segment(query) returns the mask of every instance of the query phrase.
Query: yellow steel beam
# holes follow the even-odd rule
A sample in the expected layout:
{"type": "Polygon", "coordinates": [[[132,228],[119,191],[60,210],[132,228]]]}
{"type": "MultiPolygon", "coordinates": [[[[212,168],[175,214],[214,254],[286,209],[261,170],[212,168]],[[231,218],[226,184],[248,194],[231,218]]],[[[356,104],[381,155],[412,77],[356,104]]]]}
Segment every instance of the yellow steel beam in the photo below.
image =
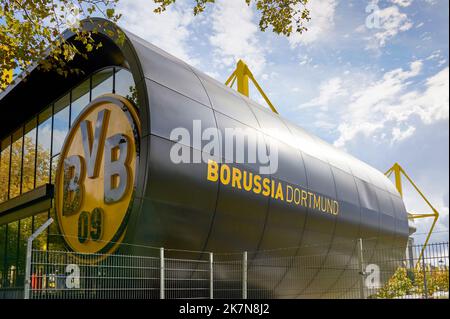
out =
{"type": "Polygon", "coordinates": [[[433,213],[431,214],[411,214],[410,218],[409,216],[410,219],[425,218],[429,217],[433,217],[436,215],[433,213]]]}
{"type": "Polygon", "coordinates": [[[253,76],[254,75],[250,73],[249,77],[251,78],[249,79],[253,79],[252,80],[257,89],[271,109],[274,113],[278,114],[278,112],[270,100],[262,89],[259,84],[253,76]]]}
{"type": "Polygon", "coordinates": [[[249,95],[249,74],[252,74],[251,73],[247,65],[241,60],[239,60],[236,69],[237,86],[238,92],[239,92],[248,97],[249,95]]]}
{"type": "Polygon", "coordinates": [[[403,190],[402,185],[401,174],[402,170],[400,165],[397,163],[396,163],[384,174],[388,177],[390,177],[394,172],[395,181],[395,185],[402,198],[403,196],[403,190]]]}
{"type": "Polygon", "coordinates": [[[236,71],[234,71],[226,81],[225,84],[225,85],[229,86],[228,85],[232,86],[236,78],[236,71]],[[231,81],[233,81],[231,85],[230,84],[231,81]]]}
{"type": "Polygon", "coordinates": [[[408,218],[413,220],[415,219],[430,218],[434,218],[433,222],[427,235],[425,242],[423,246],[419,257],[416,266],[419,265],[425,249],[428,243],[437,221],[439,217],[439,213],[425,196],[423,193],[399,164],[395,163],[385,174],[388,178],[394,174],[395,181],[395,185],[401,197],[403,198],[403,192],[402,177],[405,177],[415,190],[425,202],[431,209],[433,213],[421,214],[417,214],[410,212],[408,214],[408,218]]]}
{"type": "Polygon", "coordinates": [[[249,81],[250,79],[258,91],[264,99],[274,113],[278,114],[278,112],[259,84],[248,67],[244,61],[239,60],[237,64],[236,68],[230,76],[225,83],[228,86],[232,87],[237,79],[237,91],[246,96],[249,97],[249,81]]]}

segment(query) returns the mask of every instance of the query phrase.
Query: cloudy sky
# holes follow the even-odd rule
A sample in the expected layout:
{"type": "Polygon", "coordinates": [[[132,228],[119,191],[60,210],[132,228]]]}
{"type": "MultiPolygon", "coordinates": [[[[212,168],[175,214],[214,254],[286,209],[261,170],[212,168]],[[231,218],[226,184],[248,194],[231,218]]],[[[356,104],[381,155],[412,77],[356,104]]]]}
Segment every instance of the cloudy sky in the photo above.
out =
{"type": "MultiPolygon", "coordinates": [[[[221,81],[225,81],[232,71],[238,58],[246,61],[280,113],[305,129],[383,171],[387,170],[394,162],[399,162],[429,198],[441,214],[432,242],[448,241],[449,183],[449,41],[449,0],[396,0],[374,1],[310,0],[311,19],[307,33],[286,38],[269,32],[260,32],[258,28],[259,16],[255,9],[246,5],[244,0],[218,0],[200,16],[193,17],[190,0],[178,0],[176,5],[163,14],[157,15],[152,12],[154,5],[149,0],[120,0],[119,9],[124,15],[121,21],[123,27],[193,65],[221,81]]],[[[405,193],[407,208],[415,212],[430,212],[407,186],[405,193]]],[[[423,242],[431,221],[417,220],[416,242],[423,242]]],[[[260,97],[254,95],[255,100],[262,101],[260,97]]]]}

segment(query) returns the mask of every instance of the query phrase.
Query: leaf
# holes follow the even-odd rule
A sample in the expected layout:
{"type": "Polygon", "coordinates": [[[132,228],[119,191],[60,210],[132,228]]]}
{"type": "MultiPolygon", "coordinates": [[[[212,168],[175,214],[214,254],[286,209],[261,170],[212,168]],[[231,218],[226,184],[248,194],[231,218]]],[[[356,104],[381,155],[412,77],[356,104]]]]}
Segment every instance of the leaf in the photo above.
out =
{"type": "Polygon", "coordinates": [[[87,52],[91,52],[93,49],[93,47],[91,43],[88,43],[86,46],[86,48],[87,52]]]}
{"type": "Polygon", "coordinates": [[[114,9],[110,8],[109,8],[106,10],[106,14],[109,19],[112,19],[114,17],[115,11],[114,9]]]}

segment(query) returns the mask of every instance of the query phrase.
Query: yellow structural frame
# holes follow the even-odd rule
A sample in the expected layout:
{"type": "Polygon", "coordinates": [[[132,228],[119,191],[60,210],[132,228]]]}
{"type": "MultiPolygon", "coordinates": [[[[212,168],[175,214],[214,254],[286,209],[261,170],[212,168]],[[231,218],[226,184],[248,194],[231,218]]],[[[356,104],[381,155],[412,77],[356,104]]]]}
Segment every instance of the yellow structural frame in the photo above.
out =
{"type": "Polygon", "coordinates": [[[439,217],[439,213],[438,212],[425,196],[404,170],[397,162],[384,174],[389,178],[394,174],[395,181],[395,185],[401,197],[403,198],[403,192],[402,175],[406,178],[420,196],[431,209],[433,213],[423,214],[416,214],[408,211],[408,218],[412,220],[417,219],[425,218],[429,218],[433,217],[434,219],[430,229],[428,233],[420,254],[417,265],[419,264],[422,257],[425,249],[428,243],[437,221],[439,217]]]}
{"type": "Polygon", "coordinates": [[[264,99],[274,113],[278,114],[278,112],[272,103],[258,83],[250,70],[245,62],[240,59],[237,64],[236,68],[230,76],[225,83],[228,87],[232,87],[237,80],[237,91],[246,96],[249,97],[249,81],[250,79],[258,91],[264,99]]]}

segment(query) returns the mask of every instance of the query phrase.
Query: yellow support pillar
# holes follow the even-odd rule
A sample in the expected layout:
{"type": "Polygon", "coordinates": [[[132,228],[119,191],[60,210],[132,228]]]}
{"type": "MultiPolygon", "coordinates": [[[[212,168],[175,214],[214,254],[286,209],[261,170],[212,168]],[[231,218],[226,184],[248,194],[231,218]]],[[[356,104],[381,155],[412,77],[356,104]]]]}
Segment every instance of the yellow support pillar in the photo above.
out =
{"type": "Polygon", "coordinates": [[[401,174],[401,168],[399,164],[397,163],[395,163],[393,167],[394,174],[395,178],[395,184],[397,189],[400,194],[400,195],[403,199],[403,192],[401,174]]]}
{"type": "Polygon", "coordinates": [[[237,66],[236,70],[237,84],[238,91],[244,95],[248,97],[249,97],[249,74],[251,73],[246,64],[241,60],[239,60],[237,66]]]}
{"type": "Polygon", "coordinates": [[[245,62],[240,59],[237,64],[236,68],[230,76],[225,83],[228,86],[232,87],[237,80],[237,91],[246,96],[249,97],[249,81],[250,79],[258,91],[264,99],[274,113],[278,114],[278,112],[272,103],[258,83],[250,70],[245,62]]]}

